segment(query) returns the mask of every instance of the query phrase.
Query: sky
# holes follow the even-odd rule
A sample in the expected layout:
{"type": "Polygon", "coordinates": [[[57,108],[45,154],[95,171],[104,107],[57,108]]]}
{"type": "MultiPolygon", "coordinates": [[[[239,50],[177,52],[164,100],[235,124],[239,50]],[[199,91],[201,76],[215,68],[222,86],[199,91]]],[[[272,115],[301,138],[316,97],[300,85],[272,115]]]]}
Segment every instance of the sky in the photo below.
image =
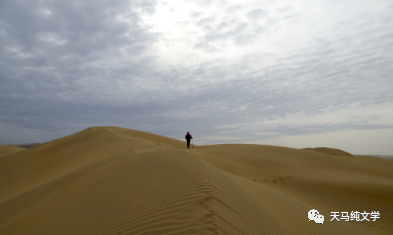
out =
{"type": "Polygon", "coordinates": [[[338,148],[353,154],[370,154],[393,155],[393,0],[300,0],[296,1],[284,0],[202,0],[198,1],[124,0],[0,0],[0,144],[41,143],[72,134],[92,126],[116,126],[144,131],[182,140],[187,131],[191,133],[196,145],[235,143],[274,145],[296,148],[321,147],[338,148]]]}

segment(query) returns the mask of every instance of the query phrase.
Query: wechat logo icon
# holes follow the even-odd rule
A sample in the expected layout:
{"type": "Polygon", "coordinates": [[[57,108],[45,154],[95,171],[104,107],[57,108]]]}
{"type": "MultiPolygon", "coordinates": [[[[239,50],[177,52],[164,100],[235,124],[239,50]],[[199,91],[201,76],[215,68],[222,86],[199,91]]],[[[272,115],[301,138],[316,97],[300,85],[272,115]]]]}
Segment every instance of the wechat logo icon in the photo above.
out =
{"type": "Polygon", "coordinates": [[[309,221],[313,220],[314,221],[318,224],[323,224],[324,220],[324,216],[320,214],[319,213],[317,210],[313,209],[309,211],[308,214],[309,221]]]}

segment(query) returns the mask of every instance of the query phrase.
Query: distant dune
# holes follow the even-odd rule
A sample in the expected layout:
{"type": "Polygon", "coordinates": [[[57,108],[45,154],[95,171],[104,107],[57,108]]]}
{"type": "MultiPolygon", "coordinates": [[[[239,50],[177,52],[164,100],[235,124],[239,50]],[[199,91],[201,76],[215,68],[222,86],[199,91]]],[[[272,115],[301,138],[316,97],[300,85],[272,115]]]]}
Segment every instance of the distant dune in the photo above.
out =
{"type": "Polygon", "coordinates": [[[28,148],[41,144],[39,143],[24,143],[26,144],[22,144],[8,145],[11,146],[20,147],[24,148],[28,148]]]}
{"type": "Polygon", "coordinates": [[[315,148],[305,148],[305,150],[307,150],[317,152],[323,153],[331,155],[340,156],[353,156],[353,155],[349,153],[342,150],[338,149],[323,147],[319,147],[315,148]]]}
{"type": "Polygon", "coordinates": [[[198,234],[302,234],[393,234],[393,161],[363,156],[341,155],[345,151],[324,149],[304,150],[273,146],[236,144],[197,146],[187,150],[185,142],[145,132],[115,127],[92,127],[75,134],[3,156],[0,161],[0,234],[36,235],[79,234],[83,235],[136,234],[177,234],[181,235],[198,234]],[[381,217],[375,221],[337,221],[331,222],[331,212],[348,212],[352,211],[367,212],[378,211],[381,217]],[[315,209],[325,217],[323,225],[308,220],[308,211],[315,209]]]}
{"type": "Polygon", "coordinates": [[[374,157],[386,159],[393,160],[393,156],[391,155],[383,155],[369,154],[365,155],[361,154],[356,155],[359,156],[363,156],[374,157]]]}
{"type": "Polygon", "coordinates": [[[12,153],[20,151],[25,149],[26,148],[12,146],[10,145],[0,145],[0,157],[11,154],[12,153]]]}

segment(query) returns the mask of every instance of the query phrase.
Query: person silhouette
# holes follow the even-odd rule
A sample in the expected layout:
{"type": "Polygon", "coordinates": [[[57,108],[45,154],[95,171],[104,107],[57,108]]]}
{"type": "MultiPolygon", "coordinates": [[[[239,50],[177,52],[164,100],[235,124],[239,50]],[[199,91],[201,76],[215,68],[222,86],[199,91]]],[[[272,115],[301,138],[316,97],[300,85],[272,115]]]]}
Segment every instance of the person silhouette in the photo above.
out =
{"type": "Polygon", "coordinates": [[[192,139],[193,139],[191,135],[189,133],[188,131],[185,137],[185,138],[187,141],[187,148],[189,148],[191,138],[192,139]]]}

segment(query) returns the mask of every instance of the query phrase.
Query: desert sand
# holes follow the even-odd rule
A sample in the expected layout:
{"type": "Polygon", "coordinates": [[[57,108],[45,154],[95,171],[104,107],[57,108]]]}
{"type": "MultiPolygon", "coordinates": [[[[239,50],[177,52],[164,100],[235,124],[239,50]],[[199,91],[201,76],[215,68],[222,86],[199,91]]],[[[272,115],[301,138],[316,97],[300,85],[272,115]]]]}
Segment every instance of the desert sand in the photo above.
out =
{"type": "Polygon", "coordinates": [[[0,157],[11,154],[12,153],[20,151],[26,149],[22,147],[17,147],[9,145],[0,145],[0,157]]]}
{"type": "Polygon", "coordinates": [[[115,127],[91,127],[75,134],[48,142],[20,151],[6,153],[1,145],[0,170],[0,234],[36,235],[79,234],[84,235],[141,234],[286,234],[393,234],[393,161],[364,156],[355,156],[331,149],[312,150],[260,145],[232,144],[197,146],[187,150],[185,142],[145,132],[115,127]],[[375,221],[342,221],[331,221],[331,212],[348,212],[352,211],[367,212],[378,211],[381,217],[375,221]],[[306,217],[311,209],[317,209],[324,217],[324,223],[320,225],[306,217]]]}

